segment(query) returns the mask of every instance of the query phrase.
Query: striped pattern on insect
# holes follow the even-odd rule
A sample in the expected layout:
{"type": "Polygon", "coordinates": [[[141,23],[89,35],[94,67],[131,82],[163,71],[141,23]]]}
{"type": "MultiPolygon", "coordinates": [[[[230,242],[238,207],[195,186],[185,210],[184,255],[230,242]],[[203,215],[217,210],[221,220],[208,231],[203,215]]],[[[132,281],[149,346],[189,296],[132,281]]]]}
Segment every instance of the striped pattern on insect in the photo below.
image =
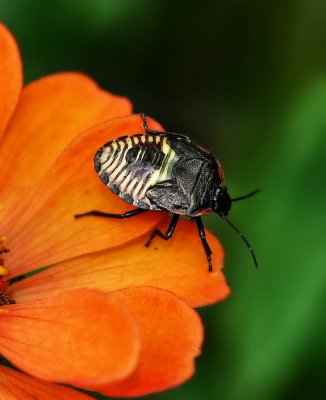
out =
{"type": "Polygon", "coordinates": [[[124,136],[110,142],[103,146],[95,155],[95,167],[101,179],[114,193],[119,195],[123,200],[143,209],[158,210],[162,208],[159,208],[146,197],[147,190],[157,184],[172,179],[172,169],[175,163],[179,158],[168,142],[168,138],[163,135],[137,134],[129,137],[124,136]]]}
{"type": "Polygon", "coordinates": [[[148,128],[145,114],[141,114],[145,133],[138,133],[128,136],[123,136],[107,143],[96,152],[94,160],[95,169],[103,183],[114,193],[137,208],[122,214],[105,213],[95,210],[75,215],[76,218],[87,216],[94,216],[123,219],[132,217],[147,211],[168,211],[173,213],[171,222],[165,234],[156,228],[146,244],[147,248],[156,235],[167,241],[171,238],[181,215],[189,217],[196,222],[198,230],[208,261],[209,271],[212,271],[211,250],[206,240],[205,231],[201,218],[204,213],[215,212],[227,222],[240,236],[251,252],[255,265],[258,266],[256,257],[248,241],[227,217],[232,202],[245,199],[258,192],[258,190],[241,197],[231,199],[225,186],[221,186],[224,179],[222,167],[213,154],[192,142],[190,138],[184,135],[163,131],[155,131],[148,128]]]}

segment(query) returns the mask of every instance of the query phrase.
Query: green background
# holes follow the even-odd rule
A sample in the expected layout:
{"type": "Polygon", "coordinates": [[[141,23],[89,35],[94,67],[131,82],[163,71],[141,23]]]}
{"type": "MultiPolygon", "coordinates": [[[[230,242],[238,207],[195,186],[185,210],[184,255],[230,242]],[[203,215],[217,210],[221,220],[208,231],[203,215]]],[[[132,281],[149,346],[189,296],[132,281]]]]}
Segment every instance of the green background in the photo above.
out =
{"type": "Polygon", "coordinates": [[[252,243],[261,266],[255,270],[249,253],[235,233],[215,215],[205,217],[205,223],[221,240],[226,250],[225,271],[233,293],[226,301],[200,311],[206,327],[206,339],[202,357],[197,362],[197,372],[194,378],[179,388],[155,395],[151,399],[173,400],[216,399],[230,400],[321,399],[325,388],[323,373],[325,354],[325,219],[326,80],[326,2],[321,0],[257,1],[226,0],[187,2],[167,0],[98,0],[74,1],[0,0],[0,19],[14,32],[22,52],[26,82],[57,71],[76,70],[89,74],[103,87],[113,92],[127,96],[134,102],[135,112],[144,112],[160,121],[167,129],[187,134],[216,154],[224,169],[228,188],[232,196],[239,196],[259,187],[263,192],[253,198],[234,204],[230,217],[252,243]]]}

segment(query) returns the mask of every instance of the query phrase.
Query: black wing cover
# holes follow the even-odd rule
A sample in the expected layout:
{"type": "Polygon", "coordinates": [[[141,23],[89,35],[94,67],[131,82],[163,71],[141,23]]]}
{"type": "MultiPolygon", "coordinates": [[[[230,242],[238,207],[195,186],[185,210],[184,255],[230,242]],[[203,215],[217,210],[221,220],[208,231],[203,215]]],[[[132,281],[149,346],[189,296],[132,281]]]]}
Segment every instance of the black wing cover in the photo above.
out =
{"type": "Polygon", "coordinates": [[[168,145],[173,149],[177,156],[177,160],[172,167],[171,179],[160,182],[149,188],[146,193],[146,197],[158,207],[177,213],[193,217],[201,214],[212,209],[212,205],[215,194],[218,187],[221,182],[221,178],[218,172],[219,164],[213,155],[207,151],[200,148],[190,141],[177,137],[170,136],[167,140],[168,145]]]}

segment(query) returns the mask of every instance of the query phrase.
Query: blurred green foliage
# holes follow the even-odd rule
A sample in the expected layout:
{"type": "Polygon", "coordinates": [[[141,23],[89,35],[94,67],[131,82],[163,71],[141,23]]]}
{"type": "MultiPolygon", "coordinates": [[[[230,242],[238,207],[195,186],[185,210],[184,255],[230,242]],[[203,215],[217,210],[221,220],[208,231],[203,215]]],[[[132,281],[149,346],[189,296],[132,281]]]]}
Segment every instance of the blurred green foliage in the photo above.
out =
{"type": "Polygon", "coordinates": [[[243,230],[254,246],[260,262],[260,269],[254,270],[250,256],[238,237],[215,216],[206,217],[205,222],[224,244],[226,251],[225,272],[233,291],[232,296],[224,302],[201,311],[206,327],[206,341],[202,357],[197,362],[198,370],[194,378],[180,388],[150,397],[159,400],[194,399],[253,400],[324,398],[325,346],[325,228],[326,68],[326,3],[321,0],[250,1],[242,0],[228,0],[175,2],[171,0],[82,0],[76,1],[0,0],[0,18],[14,33],[20,45],[24,62],[26,82],[56,71],[77,70],[89,74],[106,89],[129,97],[133,100],[136,112],[142,111],[156,118],[168,129],[188,134],[215,153],[223,165],[229,190],[234,197],[260,187],[262,193],[244,203],[236,203],[231,213],[232,220],[243,230]]]}

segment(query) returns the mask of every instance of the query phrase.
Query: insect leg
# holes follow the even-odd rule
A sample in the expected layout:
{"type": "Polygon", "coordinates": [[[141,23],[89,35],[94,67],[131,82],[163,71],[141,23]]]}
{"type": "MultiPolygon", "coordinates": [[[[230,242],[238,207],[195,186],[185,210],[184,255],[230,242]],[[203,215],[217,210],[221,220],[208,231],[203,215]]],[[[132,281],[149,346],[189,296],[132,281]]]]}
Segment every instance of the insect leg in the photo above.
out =
{"type": "Polygon", "coordinates": [[[121,219],[130,218],[137,215],[147,211],[149,211],[149,210],[137,208],[137,209],[132,210],[126,212],[122,214],[119,214],[107,213],[95,210],[80,214],[76,214],[74,217],[77,219],[86,216],[97,216],[107,218],[121,219]]]}
{"type": "Polygon", "coordinates": [[[149,129],[147,123],[147,118],[145,114],[141,113],[141,115],[143,122],[143,127],[145,131],[147,134],[156,135],[161,135],[163,134],[167,136],[171,136],[178,139],[181,139],[185,140],[189,142],[191,141],[189,137],[185,135],[171,132],[165,131],[157,131],[149,129]]]}
{"type": "Polygon", "coordinates": [[[149,129],[148,125],[147,124],[147,118],[145,114],[141,113],[141,117],[143,121],[143,127],[145,131],[147,134],[156,135],[160,135],[166,133],[163,131],[157,131],[149,129]]]}
{"type": "Polygon", "coordinates": [[[212,252],[206,240],[206,236],[204,227],[202,222],[201,217],[196,217],[193,219],[195,219],[200,237],[204,248],[206,253],[207,259],[208,261],[209,271],[212,271],[212,265],[211,258],[212,252]]]}
{"type": "Polygon", "coordinates": [[[171,222],[165,234],[163,234],[160,230],[156,229],[154,230],[149,239],[146,243],[146,247],[149,247],[154,237],[158,235],[160,237],[165,240],[169,240],[172,236],[177,224],[179,219],[179,215],[178,214],[174,214],[172,218],[171,222]]]}

